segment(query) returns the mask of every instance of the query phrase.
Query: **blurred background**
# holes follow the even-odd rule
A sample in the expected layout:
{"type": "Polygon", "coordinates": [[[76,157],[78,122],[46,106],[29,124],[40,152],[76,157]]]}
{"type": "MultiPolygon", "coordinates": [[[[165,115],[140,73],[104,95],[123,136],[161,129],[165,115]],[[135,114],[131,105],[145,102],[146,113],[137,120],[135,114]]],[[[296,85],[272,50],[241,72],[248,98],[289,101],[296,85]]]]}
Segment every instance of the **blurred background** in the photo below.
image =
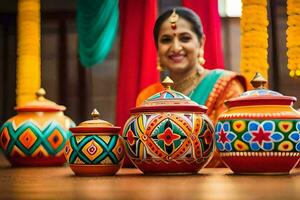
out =
{"type": "MultiPolygon", "coordinates": [[[[77,52],[78,42],[76,26],[76,13],[77,5],[75,0],[41,0],[41,53],[42,87],[46,89],[47,93],[46,97],[51,100],[67,107],[65,114],[69,116],[77,123],[88,119],[93,108],[97,108],[100,112],[103,119],[115,123],[116,117],[116,102],[123,99],[117,99],[117,79],[119,59],[120,41],[120,34],[118,33],[111,51],[103,63],[97,65],[91,68],[84,68],[79,61],[77,52]]],[[[1,124],[15,114],[14,108],[16,104],[16,63],[17,33],[17,0],[0,0],[0,120],[1,124]]],[[[268,5],[269,24],[268,28],[269,36],[268,62],[270,66],[269,75],[269,87],[286,95],[300,97],[300,80],[290,78],[288,74],[287,64],[286,33],[287,23],[286,4],[286,0],[269,0],[268,5]]],[[[240,26],[241,2],[237,0],[219,0],[219,13],[221,17],[222,27],[222,41],[225,69],[227,69],[239,72],[240,68],[240,26]]],[[[160,13],[168,8],[180,5],[180,0],[158,0],[158,12],[160,13]]],[[[300,107],[300,101],[295,104],[296,109],[300,107]]]]}

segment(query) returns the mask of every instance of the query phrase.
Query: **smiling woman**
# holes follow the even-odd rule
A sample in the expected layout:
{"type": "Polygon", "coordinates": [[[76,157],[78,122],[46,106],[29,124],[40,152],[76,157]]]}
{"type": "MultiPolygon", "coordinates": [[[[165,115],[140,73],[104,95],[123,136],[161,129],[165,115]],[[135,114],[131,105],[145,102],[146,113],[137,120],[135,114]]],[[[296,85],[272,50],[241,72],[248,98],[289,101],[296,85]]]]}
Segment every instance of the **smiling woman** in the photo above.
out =
{"type": "Polygon", "coordinates": [[[168,69],[172,78],[176,83],[180,80],[185,76],[189,76],[194,70],[192,69],[196,68],[198,69],[202,67],[198,62],[198,57],[204,57],[200,53],[204,51],[203,50],[204,38],[198,39],[197,34],[192,31],[192,24],[186,20],[181,18],[176,22],[177,29],[170,29],[170,25],[169,21],[164,21],[161,26],[158,37],[158,45],[157,43],[158,51],[158,55],[160,59],[160,65],[163,67],[168,69]]]}
{"type": "MultiPolygon", "coordinates": [[[[161,68],[168,71],[169,75],[174,82],[173,89],[182,93],[188,96],[194,101],[201,105],[204,105],[208,107],[207,113],[211,120],[215,123],[219,114],[223,112],[226,108],[223,101],[237,96],[243,92],[245,88],[245,81],[244,77],[240,76],[235,73],[230,71],[217,69],[213,70],[208,70],[203,67],[205,61],[203,57],[204,53],[205,36],[202,27],[200,18],[191,10],[186,8],[178,7],[164,12],[157,20],[154,29],[154,37],[158,55],[159,64],[161,68]]],[[[145,99],[164,89],[159,82],[148,87],[141,92],[137,99],[137,105],[140,105],[145,99]]],[[[214,158],[210,166],[218,166],[220,161],[214,158]]]]}

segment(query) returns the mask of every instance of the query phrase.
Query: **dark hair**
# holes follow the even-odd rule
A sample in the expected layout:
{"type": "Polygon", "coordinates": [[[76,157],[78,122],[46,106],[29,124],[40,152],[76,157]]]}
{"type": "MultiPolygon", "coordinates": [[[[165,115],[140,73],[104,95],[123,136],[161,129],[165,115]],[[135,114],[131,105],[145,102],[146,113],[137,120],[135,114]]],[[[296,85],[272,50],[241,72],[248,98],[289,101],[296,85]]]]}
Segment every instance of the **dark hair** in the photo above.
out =
{"type": "Polygon", "coordinates": [[[191,23],[193,28],[193,32],[195,32],[198,37],[199,41],[201,39],[204,33],[203,32],[202,24],[200,18],[195,12],[190,9],[182,7],[178,7],[170,9],[169,9],[162,13],[157,19],[155,23],[154,30],[153,29],[154,38],[156,46],[158,45],[158,37],[160,29],[161,26],[164,21],[169,18],[175,8],[176,11],[175,11],[178,15],[191,23]]]}

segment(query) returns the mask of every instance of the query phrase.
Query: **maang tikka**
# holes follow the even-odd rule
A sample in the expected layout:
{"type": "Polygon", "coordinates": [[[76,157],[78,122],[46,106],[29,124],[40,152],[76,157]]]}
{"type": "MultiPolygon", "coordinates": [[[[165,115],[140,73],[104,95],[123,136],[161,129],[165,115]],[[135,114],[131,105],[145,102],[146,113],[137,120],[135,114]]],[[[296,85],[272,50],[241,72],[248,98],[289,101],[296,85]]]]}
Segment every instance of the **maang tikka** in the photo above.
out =
{"type": "Polygon", "coordinates": [[[169,21],[171,24],[171,28],[174,30],[177,28],[176,25],[177,20],[178,22],[179,16],[176,12],[176,9],[174,8],[172,13],[168,20],[169,20],[169,21]]]}

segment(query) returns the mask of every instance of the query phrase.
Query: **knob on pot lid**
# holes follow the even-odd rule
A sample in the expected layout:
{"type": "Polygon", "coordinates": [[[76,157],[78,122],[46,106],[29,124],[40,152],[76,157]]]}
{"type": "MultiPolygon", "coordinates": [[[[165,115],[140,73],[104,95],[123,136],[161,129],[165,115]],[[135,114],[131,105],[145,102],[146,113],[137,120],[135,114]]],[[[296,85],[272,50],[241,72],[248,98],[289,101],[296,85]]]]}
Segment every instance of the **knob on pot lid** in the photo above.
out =
{"type": "Polygon", "coordinates": [[[100,119],[100,115],[96,108],[95,108],[91,114],[92,119],[80,123],[77,127],[71,128],[69,129],[74,133],[91,133],[95,132],[112,133],[117,133],[122,128],[114,126],[110,123],[104,120],[100,119]]]}
{"type": "Polygon", "coordinates": [[[199,105],[188,97],[181,93],[173,90],[171,88],[173,84],[173,81],[168,77],[166,77],[162,83],[163,87],[164,85],[164,90],[160,92],[155,94],[147,99],[139,106],[132,109],[131,108],[131,113],[142,112],[146,112],[167,111],[184,111],[197,112],[201,112],[205,113],[207,109],[207,107],[202,105],[199,105]]]}
{"type": "Polygon", "coordinates": [[[59,105],[54,102],[49,100],[45,98],[46,92],[43,88],[40,88],[36,93],[36,99],[27,103],[26,104],[21,106],[15,107],[15,111],[16,110],[20,112],[34,112],[39,111],[44,112],[59,111],[63,111],[66,109],[65,106],[59,105]]]}
{"type": "Polygon", "coordinates": [[[257,72],[254,77],[250,82],[254,88],[253,90],[250,90],[243,93],[238,97],[228,100],[224,103],[229,107],[243,106],[260,105],[293,105],[293,103],[297,100],[296,97],[289,96],[285,96],[282,94],[278,92],[271,90],[265,88],[264,86],[267,82],[262,76],[261,74],[257,72]]]}

